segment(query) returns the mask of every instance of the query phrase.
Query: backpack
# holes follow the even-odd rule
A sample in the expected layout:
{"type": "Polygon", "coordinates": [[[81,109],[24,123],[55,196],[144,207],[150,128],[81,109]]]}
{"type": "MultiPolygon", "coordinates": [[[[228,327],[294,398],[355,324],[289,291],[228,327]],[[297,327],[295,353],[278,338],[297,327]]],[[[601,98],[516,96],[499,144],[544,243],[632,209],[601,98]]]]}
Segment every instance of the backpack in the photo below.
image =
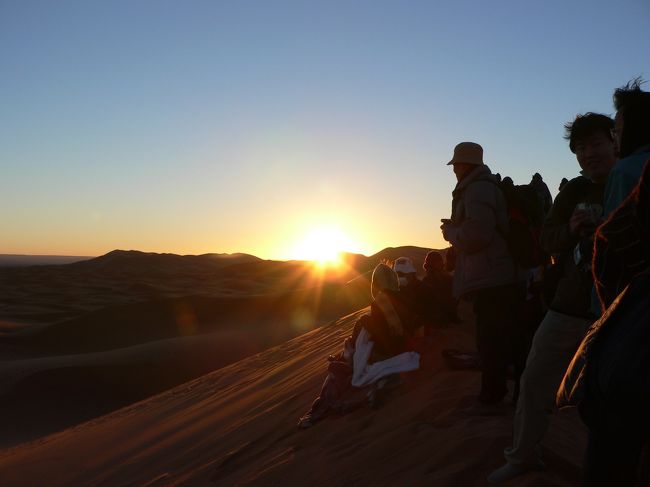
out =
{"type": "Polygon", "coordinates": [[[541,246],[540,240],[542,227],[545,216],[542,202],[536,189],[529,185],[510,185],[494,182],[504,194],[507,206],[509,232],[504,236],[508,245],[510,253],[518,265],[523,268],[533,268],[543,264],[547,261],[547,257],[541,246]]]}

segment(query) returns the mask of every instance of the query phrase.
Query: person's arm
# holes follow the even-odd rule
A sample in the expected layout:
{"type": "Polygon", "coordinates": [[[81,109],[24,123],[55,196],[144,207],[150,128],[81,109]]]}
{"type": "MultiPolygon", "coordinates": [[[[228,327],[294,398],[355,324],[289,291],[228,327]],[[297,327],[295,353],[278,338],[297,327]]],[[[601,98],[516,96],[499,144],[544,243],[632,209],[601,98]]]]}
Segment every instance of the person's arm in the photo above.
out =
{"type": "Polygon", "coordinates": [[[496,207],[496,198],[495,191],[500,191],[493,183],[478,181],[466,187],[463,200],[465,213],[465,220],[458,226],[450,225],[445,230],[446,239],[458,250],[465,253],[472,253],[477,252],[488,246],[495,237],[497,232],[496,207]]]}

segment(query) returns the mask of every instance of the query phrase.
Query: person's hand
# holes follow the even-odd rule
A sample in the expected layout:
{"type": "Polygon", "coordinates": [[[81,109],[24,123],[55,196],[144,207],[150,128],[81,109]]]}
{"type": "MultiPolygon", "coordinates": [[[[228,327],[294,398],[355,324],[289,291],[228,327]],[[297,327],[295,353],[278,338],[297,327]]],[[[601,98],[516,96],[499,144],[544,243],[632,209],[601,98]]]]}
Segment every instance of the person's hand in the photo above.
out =
{"type": "Polygon", "coordinates": [[[451,220],[447,219],[441,219],[442,223],[440,227],[443,237],[446,241],[449,241],[449,238],[447,234],[448,231],[451,226],[451,220]]]}
{"type": "Polygon", "coordinates": [[[444,240],[449,241],[449,239],[447,233],[448,228],[448,224],[444,223],[440,226],[444,240]]]}
{"type": "Polygon", "coordinates": [[[582,230],[585,230],[593,226],[590,216],[589,211],[583,210],[575,209],[572,214],[569,221],[569,225],[571,234],[576,235],[580,234],[582,230]]]}

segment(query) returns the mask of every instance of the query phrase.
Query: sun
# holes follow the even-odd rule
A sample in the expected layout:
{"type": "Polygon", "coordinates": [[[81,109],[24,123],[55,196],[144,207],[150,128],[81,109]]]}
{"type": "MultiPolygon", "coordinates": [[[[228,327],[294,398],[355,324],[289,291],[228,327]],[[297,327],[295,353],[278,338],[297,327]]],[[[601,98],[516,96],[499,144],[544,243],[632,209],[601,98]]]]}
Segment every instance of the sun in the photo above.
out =
{"type": "Polygon", "coordinates": [[[296,244],[293,254],[296,259],[313,261],[322,266],[329,266],[341,264],[341,254],[345,251],[349,251],[356,247],[355,243],[343,232],[337,226],[322,226],[313,228],[306,233],[303,239],[296,244]]]}

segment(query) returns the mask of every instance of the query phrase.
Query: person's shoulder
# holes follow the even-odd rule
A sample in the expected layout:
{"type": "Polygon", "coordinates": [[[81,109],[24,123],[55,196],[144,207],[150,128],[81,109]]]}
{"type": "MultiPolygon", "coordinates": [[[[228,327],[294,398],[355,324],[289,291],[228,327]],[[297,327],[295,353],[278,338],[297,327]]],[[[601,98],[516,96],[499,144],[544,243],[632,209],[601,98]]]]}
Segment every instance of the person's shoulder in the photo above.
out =
{"type": "Polygon", "coordinates": [[[589,179],[583,176],[579,176],[572,179],[566,183],[556,196],[552,206],[557,209],[569,206],[573,207],[577,201],[583,198],[593,184],[589,179]]]}
{"type": "Polygon", "coordinates": [[[646,152],[640,152],[628,156],[628,157],[621,159],[616,163],[612,169],[612,173],[616,174],[631,173],[635,174],[640,173],[641,170],[646,161],[648,161],[650,157],[650,153],[646,152]]]}
{"type": "Polygon", "coordinates": [[[558,194],[558,196],[564,194],[564,195],[573,193],[577,191],[581,191],[593,184],[589,179],[583,176],[578,176],[568,181],[562,189],[558,194]]]}
{"type": "Polygon", "coordinates": [[[469,197],[486,197],[501,191],[500,186],[496,179],[493,177],[482,177],[473,181],[467,186],[466,191],[469,197]]]}

